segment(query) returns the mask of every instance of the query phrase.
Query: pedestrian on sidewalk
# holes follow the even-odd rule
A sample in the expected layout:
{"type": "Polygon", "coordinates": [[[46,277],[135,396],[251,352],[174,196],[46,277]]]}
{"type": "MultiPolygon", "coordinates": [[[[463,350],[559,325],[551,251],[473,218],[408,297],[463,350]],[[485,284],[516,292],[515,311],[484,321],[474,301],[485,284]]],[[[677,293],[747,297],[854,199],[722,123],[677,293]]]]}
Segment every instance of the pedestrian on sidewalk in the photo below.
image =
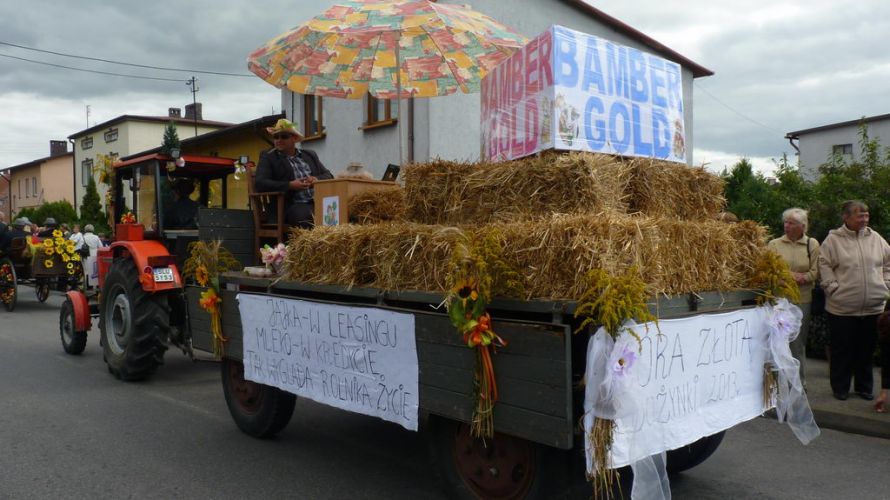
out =
{"type": "Polygon", "coordinates": [[[780,255],[788,265],[792,275],[800,290],[800,300],[798,304],[803,314],[799,334],[790,344],[791,353],[799,363],[801,385],[806,389],[806,346],[811,314],[812,291],[818,278],[818,259],[820,252],[819,242],[807,236],[808,222],[808,215],[806,211],[800,208],[794,207],[784,211],[782,215],[784,235],[769,242],[768,247],[780,255]]]}
{"type": "Polygon", "coordinates": [[[867,204],[857,200],[845,201],[842,207],[843,226],[830,231],[822,245],[819,260],[822,287],[825,291],[830,340],[831,358],[829,366],[830,382],[834,398],[845,401],[849,395],[851,379],[855,393],[865,400],[873,400],[873,357],[877,339],[877,319],[884,309],[890,287],[890,246],[883,237],[868,227],[869,215],[867,204]]]}

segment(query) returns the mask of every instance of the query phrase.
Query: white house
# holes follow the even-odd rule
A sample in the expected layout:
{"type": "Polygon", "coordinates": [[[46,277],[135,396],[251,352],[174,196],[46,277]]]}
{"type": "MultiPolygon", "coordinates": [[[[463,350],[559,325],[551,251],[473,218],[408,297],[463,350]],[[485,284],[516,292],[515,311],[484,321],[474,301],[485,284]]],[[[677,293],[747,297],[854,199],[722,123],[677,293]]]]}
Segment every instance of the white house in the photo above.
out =
{"type": "Polygon", "coordinates": [[[786,133],[785,137],[799,153],[800,173],[807,179],[814,180],[819,176],[819,166],[825,164],[835,155],[839,155],[849,162],[858,161],[862,153],[859,145],[860,139],[860,126],[863,122],[867,125],[869,138],[881,140],[883,146],[890,146],[890,114],[884,114],[814,127],[786,133]]]}
{"type": "MultiPolygon", "coordinates": [[[[366,98],[351,100],[298,95],[286,89],[282,91],[282,108],[289,118],[300,123],[306,137],[304,146],[317,152],[327,167],[335,173],[354,161],[361,161],[377,178],[382,175],[387,165],[399,163],[397,103],[366,98]]],[[[691,163],[693,144],[693,100],[692,83],[694,78],[710,76],[713,72],[676,52],[634,28],[579,0],[474,0],[471,8],[486,14],[531,38],[556,24],[642,50],[675,62],[681,66],[687,153],[687,163],[691,163]]],[[[434,158],[475,161],[480,157],[480,94],[458,94],[448,96],[402,101],[402,156],[407,161],[421,162],[434,158]]],[[[461,0],[438,0],[443,3],[465,3],[461,0]]]]}

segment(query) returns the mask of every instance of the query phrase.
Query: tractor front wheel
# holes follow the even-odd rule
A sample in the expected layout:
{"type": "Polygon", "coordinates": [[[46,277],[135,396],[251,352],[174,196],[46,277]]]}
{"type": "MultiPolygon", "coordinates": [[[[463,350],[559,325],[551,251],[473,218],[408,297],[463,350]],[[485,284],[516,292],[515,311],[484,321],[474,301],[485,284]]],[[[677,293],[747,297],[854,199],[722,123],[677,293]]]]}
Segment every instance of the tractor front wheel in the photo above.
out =
{"type": "Polygon", "coordinates": [[[163,357],[167,348],[166,339],[169,332],[170,312],[167,297],[162,294],[152,294],[143,290],[135,264],[129,259],[115,259],[110,268],[105,280],[100,307],[99,324],[104,358],[111,373],[122,380],[131,381],[144,379],[151,375],[163,361],[163,357]]]}
{"type": "Polygon", "coordinates": [[[80,354],[84,351],[87,340],[87,331],[77,331],[75,327],[76,323],[75,320],[74,307],[70,299],[66,299],[61,308],[60,315],[60,335],[64,351],[69,354],[75,355],[80,354]]]}

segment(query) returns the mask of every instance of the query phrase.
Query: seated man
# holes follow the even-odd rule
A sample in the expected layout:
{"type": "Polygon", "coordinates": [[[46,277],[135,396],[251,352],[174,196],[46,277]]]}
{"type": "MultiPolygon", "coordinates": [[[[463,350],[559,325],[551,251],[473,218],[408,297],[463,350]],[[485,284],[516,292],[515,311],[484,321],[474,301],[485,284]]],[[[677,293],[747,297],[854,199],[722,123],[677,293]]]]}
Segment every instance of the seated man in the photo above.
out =
{"type": "Polygon", "coordinates": [[[197,228],[197,214],[199,203],[189,197],[195,188],[194,180],[185,178],[180,178],[173,181],[173,187],[174,201],[172,205],[165,210],[164,225],[165,229],[192,229],[197,228]]]}
{"type": "Polygon", "coordinates": [[[285,224],[311,229],[314,225],[314,191],[313,186],[316,180],[333,178],[331,172],[327,170],[313,151],[295,147],[303,138],[293,123],[286,119],[280,119],[274,127],[268,127],[267,132],[271,134],[274,140],[274,148],[261,154],[255,178],[257,192],[269,192],[282,191],[287,193],[285,204],[285,224]]]}
{"type": "Polygon", "coordinates": [[[37,236],[41,238],[49,238],[53,237],[53,232],[58,228],[58,224],[56,220],[52,217],[47,217],[43,223],[44,229],[38,232],[37,236]]]}

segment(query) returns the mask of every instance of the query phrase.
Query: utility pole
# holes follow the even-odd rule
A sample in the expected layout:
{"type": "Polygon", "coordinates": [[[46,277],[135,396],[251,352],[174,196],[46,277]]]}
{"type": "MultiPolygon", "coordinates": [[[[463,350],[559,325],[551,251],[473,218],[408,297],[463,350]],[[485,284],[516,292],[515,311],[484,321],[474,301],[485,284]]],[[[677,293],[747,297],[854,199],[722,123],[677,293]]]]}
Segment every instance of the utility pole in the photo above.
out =
{"type": "Polygon", "coordinates": [[[86,128],[89,128],[90,107],[90,105],[87,104],[85,107],[86,111],[86,128]]]}
{"type": "Polygon", "coordinates": [[[190,90],[193,95],[193,111],[194,131],[194,135],[197,136],[198,134],[197,117],[196,94],[199,90],[196,77],[192,75],[192,78],[187,81],[186,85],[190,87],[190,90]]]}

